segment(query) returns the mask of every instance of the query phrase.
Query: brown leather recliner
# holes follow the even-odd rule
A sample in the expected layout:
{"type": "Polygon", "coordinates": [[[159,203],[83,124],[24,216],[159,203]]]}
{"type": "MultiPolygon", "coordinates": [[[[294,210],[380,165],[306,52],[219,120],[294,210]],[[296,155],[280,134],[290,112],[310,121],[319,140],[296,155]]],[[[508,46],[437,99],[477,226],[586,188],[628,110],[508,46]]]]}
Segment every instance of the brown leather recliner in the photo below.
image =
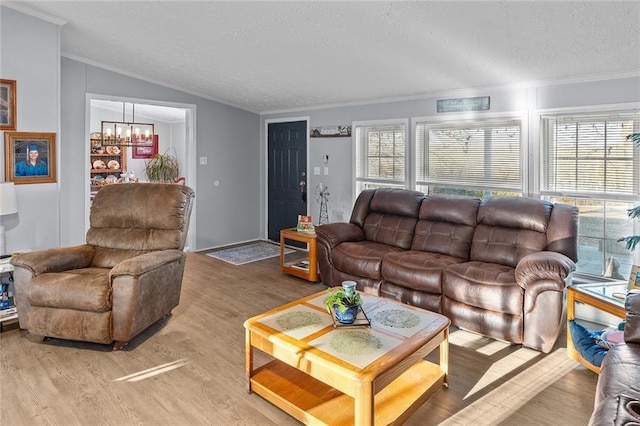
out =
{"type": "Polygon", "coordinates": [[[183,251],[195,192],[189,187],[179,185],[147,183],[105,185],[96,195],[91,208],[89,229],[86,236],[86,244],[72,247],[48,249],[16,255],[11,261],[14,266],[15,295],[20,327],[35,335],[108,344],[115,341],[114,350],[122,348],[127,342],[170,312],[179,302],[186,256],[183,251]]]}

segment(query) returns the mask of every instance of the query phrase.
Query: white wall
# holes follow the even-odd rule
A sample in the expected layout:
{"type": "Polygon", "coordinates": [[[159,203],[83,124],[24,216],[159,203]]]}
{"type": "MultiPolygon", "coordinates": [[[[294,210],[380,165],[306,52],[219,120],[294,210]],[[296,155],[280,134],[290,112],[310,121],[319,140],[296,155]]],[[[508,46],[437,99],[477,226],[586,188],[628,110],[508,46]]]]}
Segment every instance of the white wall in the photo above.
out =
{"type": "MultiPolygon", "coordinates": [[[[637,108],[640,101],[640,76],[587,82],[581,82],[509,89],[475,90],[441,94],[437,97],[414,100],[373,104],[287,112],[261,115],[261,146],[263,159],[266,154],[266,141],[264,131],[266,120],[290,117],[310,116],[310,127],[348,125],[355,121],[383,120],[388,119],[408,119],[411,124],[411,118],[430,117],[441,119],[446,117],[455,118],[455,113],[436,113],[436,99],[482,96],[490,96],[490,111],[476,113],[477,116],[500,113],[519,113],[526,117],[538,115],[540,110],[632,103],[637,108]]],[[[349,221],[354,200],[353,171],[352,138],[310,138],[308,170],[309,174],[308,187],[311,195],[316,185],[320,182],[328,185],[330,194],[328,208],[330,221],[349,221]],[[329,155],[329,175],[324,175],[323,155],[329,155]],[[321,167],[321,176],[313,175],[314,167],[321,167]]],[[[319,216],[319,206],[314,197],[309,196],[309,210],[315,221],[319,216]]],[[[529,120],[529,128],[526,134],[530,136],[530,143],[534,143],[534,137],[538,134],[535,120],[529,120]]],[[[266,211],[263,216],[262,231],[266,236],[266,211]]],[[[410,141],[414,140],[410,123],[408,137],[410,141]]],[[[265,166],[263,161],[263,176],[265,166]]]]}
{"type": "MultiPolygon", "coordinates": [[[[23,14],[4,7],[0,7],[0,77],[17,81],[17,132],[49,132],[56,133],[58,169],[61,170],[60,149],[67,141],[62,138],[59,132],[59,35],[58,26],[23,14]]],[[[58,194],[62,184],[58,178],[58,183],[16,185],[16,189],[19,213],[0,218],[6,229],[7,251],[12,252],[25,249],[38,249],[58,246],[60,241],[59,234],[60,224],[59,201],[58,194]]],[[[0,150],[0,164],[4,165],[4,150],[0,150]]],[[[2,165],[2,180],[4,180],[4,169],[2,165]]]]}

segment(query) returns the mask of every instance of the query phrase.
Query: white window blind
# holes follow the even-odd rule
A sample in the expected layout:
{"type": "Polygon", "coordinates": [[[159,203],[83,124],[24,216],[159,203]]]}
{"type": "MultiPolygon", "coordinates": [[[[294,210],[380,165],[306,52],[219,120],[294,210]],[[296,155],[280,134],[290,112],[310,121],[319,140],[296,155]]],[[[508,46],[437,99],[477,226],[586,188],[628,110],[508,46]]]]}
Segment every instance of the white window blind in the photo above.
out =
{"type": "Polygon", "coordinates": [[[521,148],[521,120],[502,119],[500,120],[488,120],[460,123],[438,123],[416,122],[416,179],[418,185],[439,185],[523,192],[521,148]]]}
{"type": "Polygon", "coordinates": [[[399,124],[362,125],[356,126],[356,181],[385,184],[399,184],[403,185],[406,180],[406,133],[405,124],[399,124]]]}
{"type": "Polygon", "coordinates": [[[543,194],[563,193],[572,194],[593,195],[614,194],[630,196],[637,196],[639,192],[637,150],[631,140],[627,139],[627,135],[639,131],[640,114],[635,112],[600,115],[559,115],[542,117],[541,190],[543,194]]]}

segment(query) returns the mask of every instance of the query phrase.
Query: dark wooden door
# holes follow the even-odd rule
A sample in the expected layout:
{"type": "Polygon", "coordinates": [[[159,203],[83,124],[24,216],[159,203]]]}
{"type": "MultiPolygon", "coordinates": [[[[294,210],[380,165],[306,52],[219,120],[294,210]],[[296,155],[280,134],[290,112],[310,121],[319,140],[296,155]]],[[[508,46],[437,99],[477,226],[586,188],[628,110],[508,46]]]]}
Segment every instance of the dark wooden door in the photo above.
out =
{"type": "Polygon", "coordinates": [[[298,215],[306,215],[307,211],[307,125],[306,121],[274,123],[268,124],[268,240],[279,241],[279,233],[281,229],[295,227],[298,215]]]}

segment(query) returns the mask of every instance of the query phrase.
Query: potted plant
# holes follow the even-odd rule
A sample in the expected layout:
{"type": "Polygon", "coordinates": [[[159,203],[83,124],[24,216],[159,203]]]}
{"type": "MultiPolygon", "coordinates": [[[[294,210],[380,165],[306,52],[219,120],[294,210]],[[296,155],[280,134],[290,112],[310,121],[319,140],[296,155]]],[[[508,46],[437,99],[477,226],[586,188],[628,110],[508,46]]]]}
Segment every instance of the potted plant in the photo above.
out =
{"type": "MultiPolygon", "coordinates": [[[[640,242],[640,235],[634,235],[632,236],[627,236],[619,239],[618,242],[625,242],[627,251],[633,251],[640,242]]],[[[628,216],[633,219],[634,218],[640,218],[640,205],[628,210],[628,216]]],[[[640,133],[635,133],[627,135],[626,139],[635,142],[636,147],[640,146],[640,133]]]]}
{"type": "Polygon", "coordinates": [[[350,324],[354,322],[362,301],[360,296],[355,289],[356,285],[355,281],[344,281],[341,287],[328,288],[329,295],[325,301],[327,310],[331,315],[332,309],[337,320],[341,323],[346,324],[350,324]]]}
{"type": "Polygon", "coordinates": [[[179,163],[175,155],[171,154],[168,149],[164,154],[157,154],[145,162],[145,168],[144,168],[147,178],[150,182],[173,183],[179,176],[179,163]]]}

